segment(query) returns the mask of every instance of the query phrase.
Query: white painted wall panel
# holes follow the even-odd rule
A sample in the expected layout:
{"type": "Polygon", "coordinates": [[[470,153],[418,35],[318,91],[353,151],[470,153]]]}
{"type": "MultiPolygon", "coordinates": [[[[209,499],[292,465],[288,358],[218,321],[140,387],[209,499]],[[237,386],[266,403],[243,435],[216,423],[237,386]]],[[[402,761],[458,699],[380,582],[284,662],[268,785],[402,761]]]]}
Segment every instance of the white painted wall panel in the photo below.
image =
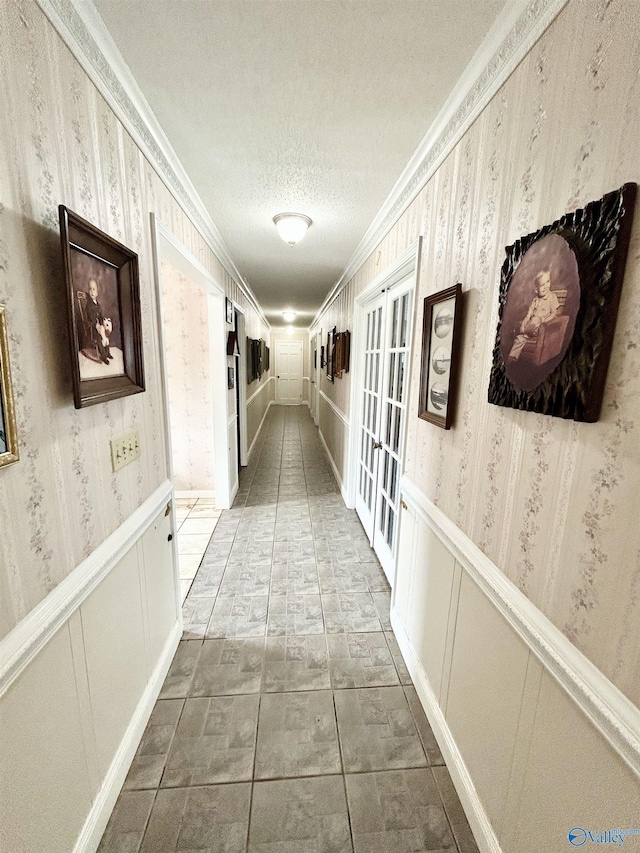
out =
{"type": "Polygon", "coordinates": [[[435,695],[440,697],[450,604],[455,562],[452,554],[430,528],[423,524],[419,524],[416,534],[412,585],[408,626],[408,635],[423,665],[435,695]]]}
{"type": "Polygon", "coordinates": [[[173,513],[167,516],[162,512],[141,538],[140,543],[144,584],[144,596],[148,642],[147,646],[148,672],[150,672],[161,654],[171,629],[177,620],[180,606],[176,588],[173,565],[173,544],[168,540],[169,534],[175,535],[173,513]]]}
{"type": "MultiPolygon", "coordinates": [[[[538,851],[555,851],[571,848],[566,834],[574,827],[601,832],[613,828],[640,829],[640,782],[553,678],[546,672],[542,680],[521,800],[520,813],[513,839],[504,845],[505,853],[534,849],[538,851]]],[[[637,850],[640,840],[637,836],[629,836],[622,849],[637,850]]],[[[583,849],[593,847],[588,840],[583,849]]],[[[607,844],[608,849],[620,849],[607,844]]]]}
{"type": "Polygon", "coordinates": [[[506,801],[529,651],[473,581],[465,574],[462,578],[445,717],[495,830],[499,832],[506,801]]]}
{"type": "Polygon", "coordinates": [[[148,673],[137,548],[132,548],[128,553],[81,606],[86,661],[95,729],[99,773],[103,776],[107,772],[146,685],[148,673]]]}
{"type": "Polygon", "coordinates": [[[67,853],[73,849],[96,792],[91,786],[86,761],[69,628],[65,624],[0,699],[0,850],[7,853],[67,853]]]}
{"type": "Polygon", "coordinates": [[[401,511],[398,547],[397,567],[393,595],[394,606],[405,626],[409,626],[410,621],[409,616],[411,593],[414,571],[414,542],[416,526],[416,518],[414,510],[410,507],[401,511]]]}

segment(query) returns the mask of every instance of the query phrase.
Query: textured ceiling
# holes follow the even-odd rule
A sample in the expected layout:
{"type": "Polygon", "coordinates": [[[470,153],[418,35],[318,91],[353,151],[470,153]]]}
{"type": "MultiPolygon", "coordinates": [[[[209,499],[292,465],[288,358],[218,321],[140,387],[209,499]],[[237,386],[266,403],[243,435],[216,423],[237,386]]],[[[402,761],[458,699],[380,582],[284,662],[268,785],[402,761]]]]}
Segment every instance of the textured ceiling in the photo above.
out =
{"type": "Polygon", "coordinates": [[[290,307],[298,312],[297,325],[307,326],[342,271],[484,36],[505,4],[505,0],[201,0],[94,0],[95,5],[242,272],[272,323],[282,323],[281,311],[290,307]],[[305,213],[315,222],[302,242],[292,248],[281,241],[271,220],[276,213],[291,210],[305,213]]]}

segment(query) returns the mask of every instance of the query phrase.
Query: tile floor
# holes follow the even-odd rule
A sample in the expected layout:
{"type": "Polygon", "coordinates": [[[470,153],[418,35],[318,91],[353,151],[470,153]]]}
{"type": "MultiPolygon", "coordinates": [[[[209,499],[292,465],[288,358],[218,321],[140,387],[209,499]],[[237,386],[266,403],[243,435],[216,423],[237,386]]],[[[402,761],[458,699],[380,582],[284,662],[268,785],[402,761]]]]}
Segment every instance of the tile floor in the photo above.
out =
{"type": "Polygon", "coordinates": [[[208,545],[212,534],[222,514],[222,510],[216,509],[215,500],[208,498],[191,498],[183,496],[180,492],[176,492],[175,504],[178,548],[182,602],[184,602],[195,577],[208,545]]]}
{"type": "MultiPolygon", "coordinates": [[[[100,853],[380,853],[476,853],[477,848],[439,750],[406,669],[388,621],[389,587],[354,512],[345,508],[307,408],[272,407],[250,465],[243,473],[235,506],[220,516],[184,605],[184,635],[100,845],[100,853]]],[[[183,518],[182,525],[198,518],[198,501],[183,518]]],[[[200,537],[202,531],[193,526],[184,535],[200,537]]]]}

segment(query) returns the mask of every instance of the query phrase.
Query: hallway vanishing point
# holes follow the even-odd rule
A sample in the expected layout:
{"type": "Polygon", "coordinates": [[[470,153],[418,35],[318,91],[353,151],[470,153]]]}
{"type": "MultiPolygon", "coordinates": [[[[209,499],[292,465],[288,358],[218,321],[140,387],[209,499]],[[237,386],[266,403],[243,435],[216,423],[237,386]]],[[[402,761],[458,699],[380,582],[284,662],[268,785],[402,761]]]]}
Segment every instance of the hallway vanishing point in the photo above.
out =
{"type": "Polygon", "coordinates": [[[165,853],[204,851],[211,853],[411,853],[450,851],[474,853],[477,847],[388,622],[390,589],[355,512],[345,507],[307,407],[271,407],[232,509],[222,513],[184,605],[184,634],[99,848],[100,853],[165,853]]]}

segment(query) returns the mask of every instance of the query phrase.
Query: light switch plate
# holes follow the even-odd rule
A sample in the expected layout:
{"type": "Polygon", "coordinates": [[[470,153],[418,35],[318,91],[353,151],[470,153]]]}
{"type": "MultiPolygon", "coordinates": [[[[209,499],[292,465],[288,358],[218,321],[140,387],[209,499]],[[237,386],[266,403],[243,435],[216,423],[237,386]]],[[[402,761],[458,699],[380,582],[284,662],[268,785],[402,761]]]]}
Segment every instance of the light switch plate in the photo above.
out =
{"type": "Polygon", "coordinates": [[[141,452],[139,434],[138,430],[134,430],[123,434],[110,441],[111,448],[112,468],[114,472],[140,457],[141,452]]]}

